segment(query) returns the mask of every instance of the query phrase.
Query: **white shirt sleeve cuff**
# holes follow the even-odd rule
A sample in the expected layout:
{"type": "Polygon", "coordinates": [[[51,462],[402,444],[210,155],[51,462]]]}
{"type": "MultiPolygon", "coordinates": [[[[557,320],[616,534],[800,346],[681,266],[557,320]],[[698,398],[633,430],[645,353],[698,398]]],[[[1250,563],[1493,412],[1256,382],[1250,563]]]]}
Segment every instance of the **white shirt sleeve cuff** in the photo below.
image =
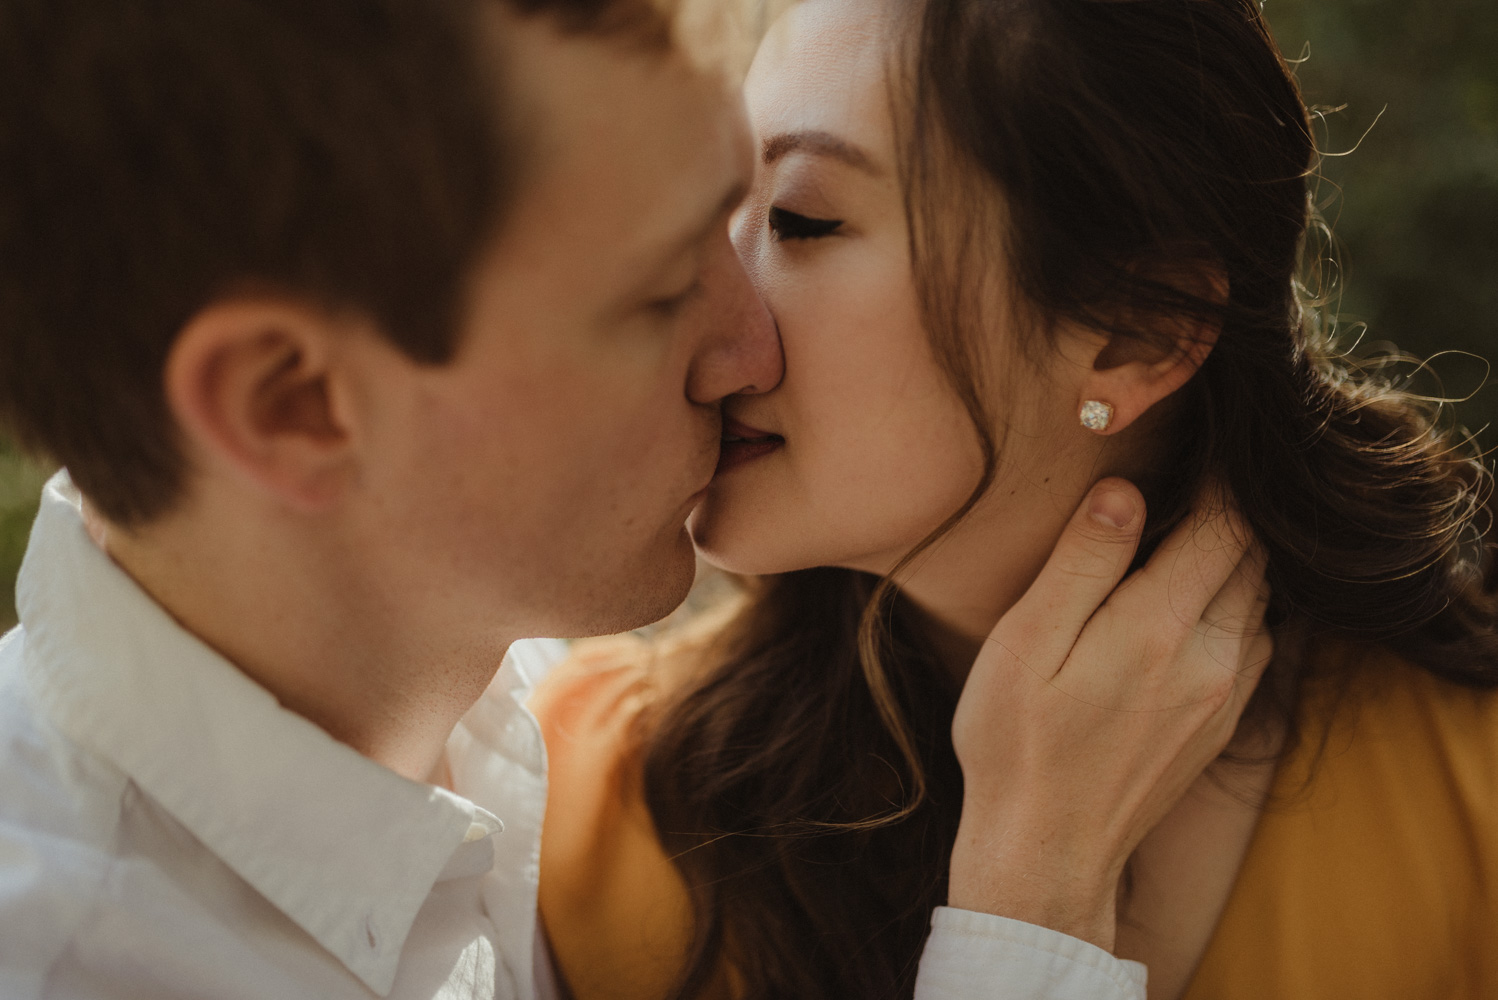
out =
{"type": "Polygon", "coordinates": [[[914,994],[916,1000],[1145,1000],[1147,971],[1142,963],[1122,960],[1085,941],[1044,927],[986,913],[940,907],[933,912],[932,929],[921,960],[914,994]]]}

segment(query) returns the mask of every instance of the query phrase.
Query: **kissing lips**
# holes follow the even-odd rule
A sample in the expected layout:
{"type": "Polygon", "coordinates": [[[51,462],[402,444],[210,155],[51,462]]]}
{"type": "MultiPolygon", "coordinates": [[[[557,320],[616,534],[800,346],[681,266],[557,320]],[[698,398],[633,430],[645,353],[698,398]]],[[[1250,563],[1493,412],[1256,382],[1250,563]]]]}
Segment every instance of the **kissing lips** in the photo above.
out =
{"type": "Polygon", "coordinates": [[[757,429],[730,418],[724,418],[720,455],[715,475],[721,475],[729,469],[746,463],[775,451],[784,444],[784,439],[779,435],[757,429]]]}

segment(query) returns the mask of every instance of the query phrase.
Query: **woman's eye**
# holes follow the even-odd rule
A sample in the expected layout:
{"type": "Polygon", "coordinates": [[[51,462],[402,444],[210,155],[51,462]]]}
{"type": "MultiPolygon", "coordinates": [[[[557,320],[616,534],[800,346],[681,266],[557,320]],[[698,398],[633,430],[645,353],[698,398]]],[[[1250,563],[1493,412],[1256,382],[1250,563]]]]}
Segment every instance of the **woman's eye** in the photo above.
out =
{"type": "Polygon", "coordinates": [[[842,220],[814,218],[772,206],[768,213],[768,224],[773,235],[777,240],[804,239],[812,239],[830,235],[842,225],[842,220]]]}

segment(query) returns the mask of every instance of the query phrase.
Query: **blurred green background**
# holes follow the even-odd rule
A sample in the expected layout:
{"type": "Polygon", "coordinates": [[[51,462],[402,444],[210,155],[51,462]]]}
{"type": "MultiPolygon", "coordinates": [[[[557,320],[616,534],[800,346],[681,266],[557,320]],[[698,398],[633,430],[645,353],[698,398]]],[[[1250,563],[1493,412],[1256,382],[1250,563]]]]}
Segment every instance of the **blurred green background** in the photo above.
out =
{"type": "Polygon", "coordinates": [[[20,566],[42,483],[45,479],[47,469],[21,455],[5,441],[0,440],[0,626],[7,628],[14,624],[14,577],[20,566]]]}
{"type": "MultiPolygon", "coordinates": [[[[1337,306],[1340,326],[1349,339],[1363,336],[1364,351],[1389,342],[1420,358],[1447,351],[1498,359],[1498,0],[1267,0],[1264,10],[1287,57],[1300,62],[1298,71],[1308,104],[1322,108],[1319,141],[1329,155],[1323,165],[1320,195],[1337,237],[1343,274],[1337,306]]],[[[0,441],[0,626],[14,622],[13,585],[45,471],[0,441]]],[[[1449,354],[1436,362],[1443,395],[1474,398],[1454,406],[1457,419],[1475,431],[1498,420],[1498,389],[1478,390],[1488,370],[1477,358],[1449,354]]],[[[1495,434],[1481,433],[1478,439],[1491,448],[1495,434]]]]}
{"type": "MultiPolygon", "coordinates": [[[[1288,60],[1304,59],[1298,70],[1307,104],[1322,109],[1318,139],[1325,152],[1320,193],[1339,245],[1344,280],[1338,310],[1342,329],[1353,337],[1366,322],[1365,343],[1391,342],[1421,358],[1445,351],[1462,351],[1488,359],[1498,358],[1498,4],[1491,0],[1434,0],[1425,4],[1382,0],[1267,0],[1264,9],[1288,60]]],[[[1488,367],[1475,359],[1447,355],[1433,363],[1446,397],[1475,397],[1454,407],[1457,417],[1473,431],[1498,420],[1498,388],[1477,392],[1488,367]]],[[[1485,447],[1493,447],[1493,435],[1480,435],[1485,447]]]]}

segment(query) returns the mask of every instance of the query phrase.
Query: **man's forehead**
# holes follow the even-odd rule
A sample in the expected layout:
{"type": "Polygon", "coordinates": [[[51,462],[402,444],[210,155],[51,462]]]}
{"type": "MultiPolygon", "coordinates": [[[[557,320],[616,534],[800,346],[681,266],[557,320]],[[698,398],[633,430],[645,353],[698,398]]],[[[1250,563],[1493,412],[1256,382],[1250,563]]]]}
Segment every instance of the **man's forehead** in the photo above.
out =
{"type": "Polygon", "coordinates": [[[637,257],[668,251],[671,245],[689,239],[719,213],[722,202],[749,181],[753,167],[753,148],[740,90],[723,72],[702,68],[678,51],[646,52],[600,39],[567,35],[528,21],[506,47],[508,112],[525,138],[525,160],[506,227],[511,236],[531,244],[592,245],[598,266],[607,264],[607,247],[628,250],[637,257]]]}

